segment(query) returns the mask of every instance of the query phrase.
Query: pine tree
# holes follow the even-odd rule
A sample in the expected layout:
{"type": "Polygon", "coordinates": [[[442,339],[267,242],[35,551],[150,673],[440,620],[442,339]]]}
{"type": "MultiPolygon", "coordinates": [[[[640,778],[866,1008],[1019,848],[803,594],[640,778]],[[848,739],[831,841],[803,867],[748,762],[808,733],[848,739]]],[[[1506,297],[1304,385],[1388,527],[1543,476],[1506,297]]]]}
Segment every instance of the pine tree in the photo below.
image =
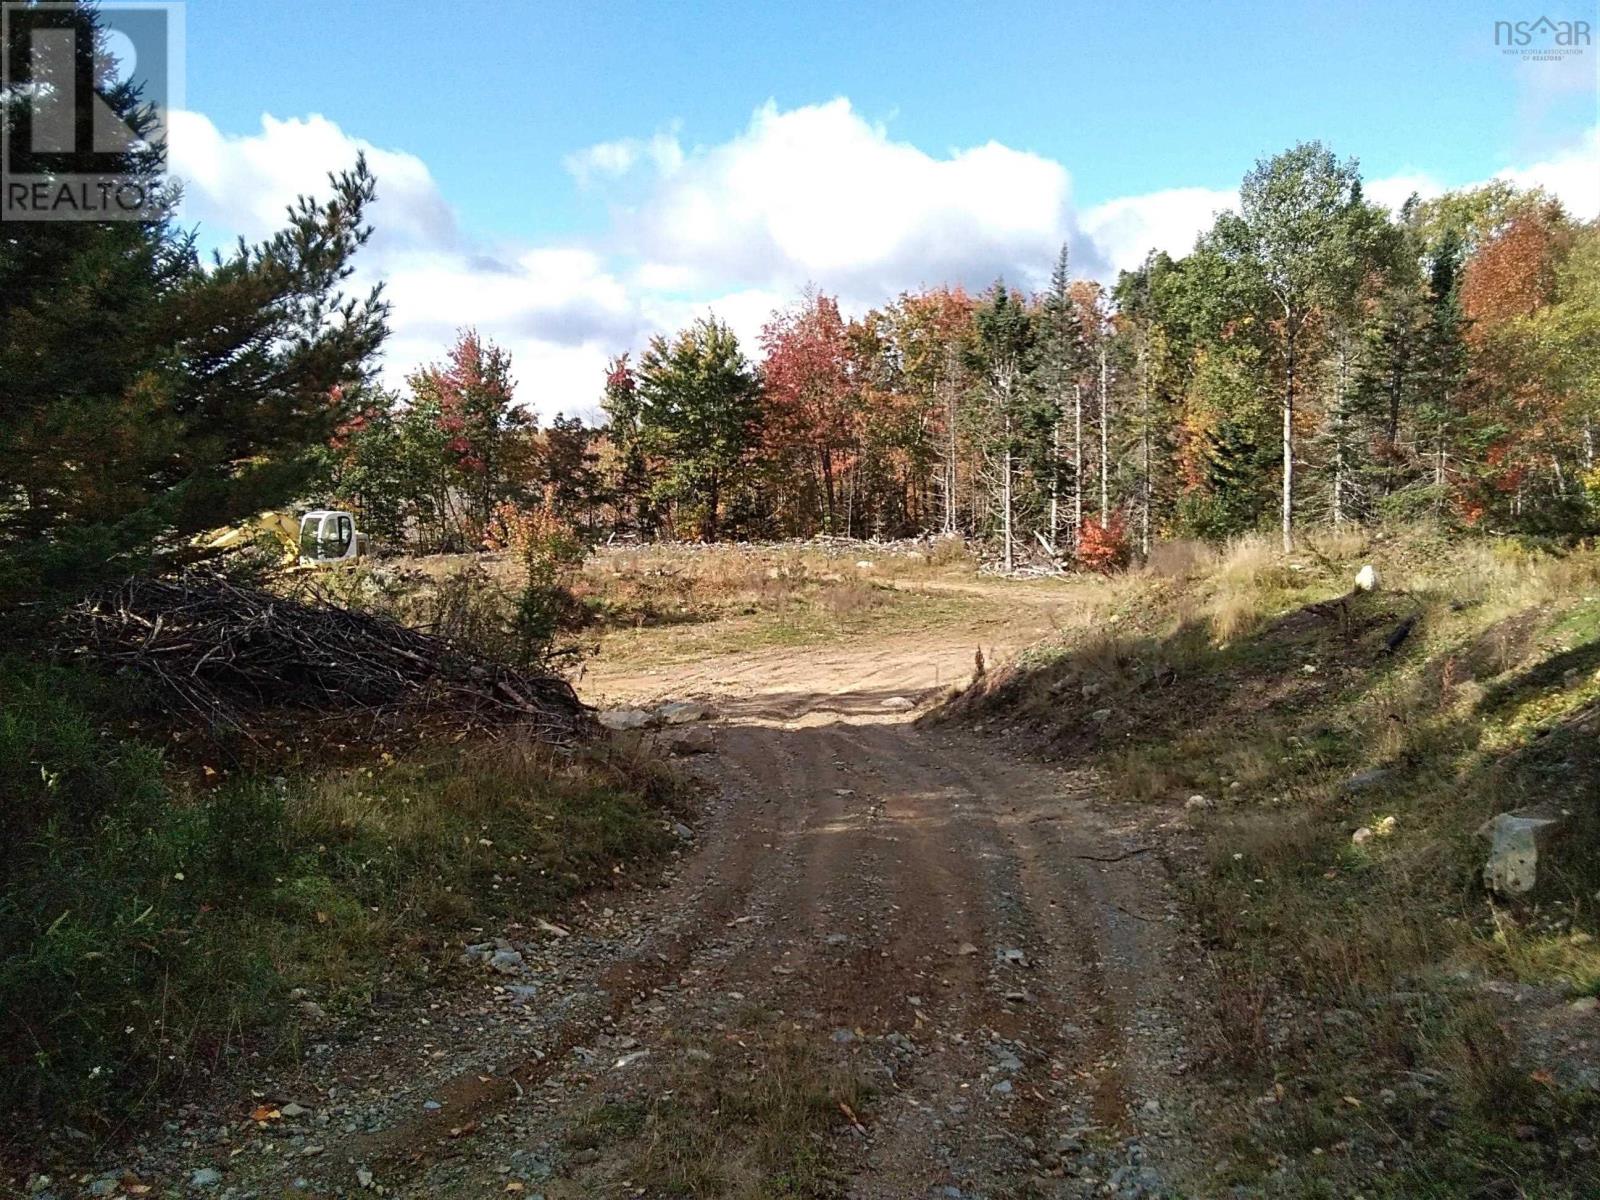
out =
{"type": "MultiPolygon", "coordinates": [[[[376,186],[363,160],[331,180],[331,199],[297,201],[282,232],[260,245],[239,247],[203,266],[192,241],[169,217],[117,222],[6,222],[0,225],[0,605],[51,591],[70,595],[111,576],[183,560],[190,535],[289,501],[325,464],[323,448],[346,416],[343,398],[360,391],[385,335],[386,306],[375,291],[360,299],[343,295],[353,256],[372,232],[362,219],[376,186]]],[[[117,115],[149,129],[150,115],[133,89],[106,78],[103,95],[117,115]]],[[[128,151],[125,172],[155,184],[165,151],[156,144],[128,151]]],[[[81,47],[100,37],[92,8],[78,9],[81,47]]],[[[0,113],[16,133],[22,107],[6,102],[0,113]]],[[[61,92],[46,90],[34,101],[49,105],[61,92]]]]}
{"type": "Polygon", "coordinates": [[[719,536],[724,497],[741,481],[740,472],[756,434],[760,414],[758,381],[729,326],[708,315],[670,340],[656,335],[643,356],[638,370],[639,428],[647,450],[662,460],[665,468],[654,489],[658,496],[693,508],[702,538],[713,543],[719,536]]]}

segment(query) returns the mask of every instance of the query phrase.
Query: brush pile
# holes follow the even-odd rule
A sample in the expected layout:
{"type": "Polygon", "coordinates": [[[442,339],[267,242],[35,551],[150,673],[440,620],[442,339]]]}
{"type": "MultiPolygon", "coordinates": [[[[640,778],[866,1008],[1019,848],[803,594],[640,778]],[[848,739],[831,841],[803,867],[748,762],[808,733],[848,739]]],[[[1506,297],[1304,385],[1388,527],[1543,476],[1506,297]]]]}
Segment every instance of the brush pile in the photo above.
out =
{"type": "Polygon", "coordinates": [[[527,673],[465,653],[449,641],[369,613],[323,603],[310,603],[239,585],[215,575],[198,573],[176,578],[131,580],[81,603],[66,615],[61,649],[90,659],[103,669],[123,671],[149,681],[178,716],[187,715],[213,729],[248,730],[252,714],[277,709],[307,709],[335,716],[370,716],[375,723],[401,716],[469,727],[518,726],[551,745],[572,745],[589,729],[590,716],[569,683],[555,674],[527,673]]]}

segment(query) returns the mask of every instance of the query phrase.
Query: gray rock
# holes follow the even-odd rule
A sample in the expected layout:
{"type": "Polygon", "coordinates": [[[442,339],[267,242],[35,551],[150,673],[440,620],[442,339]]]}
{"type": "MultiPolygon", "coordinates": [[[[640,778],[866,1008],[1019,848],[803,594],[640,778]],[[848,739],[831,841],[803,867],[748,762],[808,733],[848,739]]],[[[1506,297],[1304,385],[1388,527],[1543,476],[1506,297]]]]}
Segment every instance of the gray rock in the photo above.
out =
{"type": "Polygon", "coordinates": [[[693,836],[693,831],[685,824],[681,822],[676,822],[672,827],[672,831],[676,837],[682,840],[692,840],[693,836]]]}
{"type": "Polygon", "coordinates": [[[1540,813],[1516,814],[1506,813],[1494,817],[1479,829],[1478,834],[1491,840],[1490,852],[1483,869],[1485,885],[1491,890],[1505,896],[1522,895],[1533,890],[1537,883],[1539,854],[1548,847],[1550,837],[1564,824],[1561,817],[1540,813]]]}
{"type": "Polygon", "coordinates": [[[1205,796],[1198,794],[1193,794],[1185,802],[1184,807],[1186,811],[1195,811],[1207,809],[1212,807],[1212,802],[1208,800],[1205,796]]]}
{"type": "Polygon", "coordinates": [[[222,1181],[222,1176],[219,1170],[209,1167],[205,1167],[194,1170],[190,1177],[190,1186],[197,1189],[209,1189],[218,1186],[222,1181]]]}
{"type": "Polygon", "coordinates": [[[652,721],[652,714],[643,710],[635,709],[621,709],[599,713],[598,722],[607,729],[620,732],[637,730],[647,727],[652,721]]]}
{"type": "Polygon", "coordinates": [[[662,736],[661,745],[666,752],[674,756],[683,757],[711,752],[715,747],[715,736],[707,726],[699,725],[672,731],[662,736]]]}
{"type": "Polygon", "coordinates": [[[1011,1094],[1014,1090],[1012,1082],[1008,1079],[1003,1079],[992,1086],[991,1091],[997,1094],[1006,1095],[1011,1094]]]}
{"type": "Polygon", "coordinates": [[[505,975],[512,975],[520,973],[524,964],[523,956],[515,950],[501,949],[495,951],[488,964],[492,970],[505,975]]]}
{"type": "Polygon", "coordinates": [[[671,726],[685,725],[708,719],[714,714],[708,706],[694,701],[677,701],[664,704],[657,709],[655,715],[661,723],[671,726]]]}

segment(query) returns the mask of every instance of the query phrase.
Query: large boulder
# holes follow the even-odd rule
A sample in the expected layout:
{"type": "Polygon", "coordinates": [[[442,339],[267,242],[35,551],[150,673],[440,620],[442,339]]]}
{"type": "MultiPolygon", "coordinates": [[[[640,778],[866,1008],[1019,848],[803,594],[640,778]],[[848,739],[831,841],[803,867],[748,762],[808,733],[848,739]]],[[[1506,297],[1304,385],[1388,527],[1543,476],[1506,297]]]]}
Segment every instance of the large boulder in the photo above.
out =
{"type": "Polygon", "coordinates": [[[601,712],[598,716],[599,723],[607,729],[620,732],[633,731],[645,728],[653,722],[653,714],[639,709],[618,709],[601,712]]]}
{"type": "Polygon", "coordinates": [[[692,701],[674,701],[663,704],[656,710],[655,717],[663,724],[670,726],[683,725],[710,719],[714,714],[707,705],[692,701]]]}
{"type": "Polygon", "coordinates": [[[1479,835],[1489,838],[1491,846],[1483,871],[1485,886],[1503,896],[1523,895],[1533,890],[1537,882],[1540,853],[1548,850],[1551,837],[1563,825],[1563,818],[1557,814],[1533,811],[1522,813],[1505,813],[1492,818],[1479,829],[1479,835]]]}

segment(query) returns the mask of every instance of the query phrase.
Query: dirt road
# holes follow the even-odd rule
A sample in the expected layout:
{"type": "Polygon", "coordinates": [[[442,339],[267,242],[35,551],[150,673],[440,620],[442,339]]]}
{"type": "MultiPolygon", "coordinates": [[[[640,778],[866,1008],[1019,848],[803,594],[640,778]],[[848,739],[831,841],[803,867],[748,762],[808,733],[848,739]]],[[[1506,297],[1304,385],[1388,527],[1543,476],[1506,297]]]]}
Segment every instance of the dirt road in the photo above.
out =
{"type": "Polygon", "coordinates": [[[401,1013],[362,1046],[329,1049],[325,1067],[313,1055],[299,1088],[323,1125],[272,1155],[242,1154],[227,1182],[266,1196],[299,1180],[302,1195],[377,1189],[403,1196],[843,1195],[856,1198],[1175,1195],[1188,1114],[1177,1085],[1188,1058],[1185,1010],[1199,991],[1160,859],[1136,830],[1105,815],[1085,777],[1026,762],[976,733],[920,724],[908,706],[971,674],[977,642],[993,653],[1032,639],[1048,620],[1040,604],[1000,604],[980,627],[707,660],[658,672],[596,668],[584,682],[591,699],[608,703],[697,696],[714,705],[713,752],[693,760],[713,799],[683,855],[658,888],[593,902],[566,915],[562,929],[506,930],[524,958],[522,971],[429,1014],[401,1013]]]}

